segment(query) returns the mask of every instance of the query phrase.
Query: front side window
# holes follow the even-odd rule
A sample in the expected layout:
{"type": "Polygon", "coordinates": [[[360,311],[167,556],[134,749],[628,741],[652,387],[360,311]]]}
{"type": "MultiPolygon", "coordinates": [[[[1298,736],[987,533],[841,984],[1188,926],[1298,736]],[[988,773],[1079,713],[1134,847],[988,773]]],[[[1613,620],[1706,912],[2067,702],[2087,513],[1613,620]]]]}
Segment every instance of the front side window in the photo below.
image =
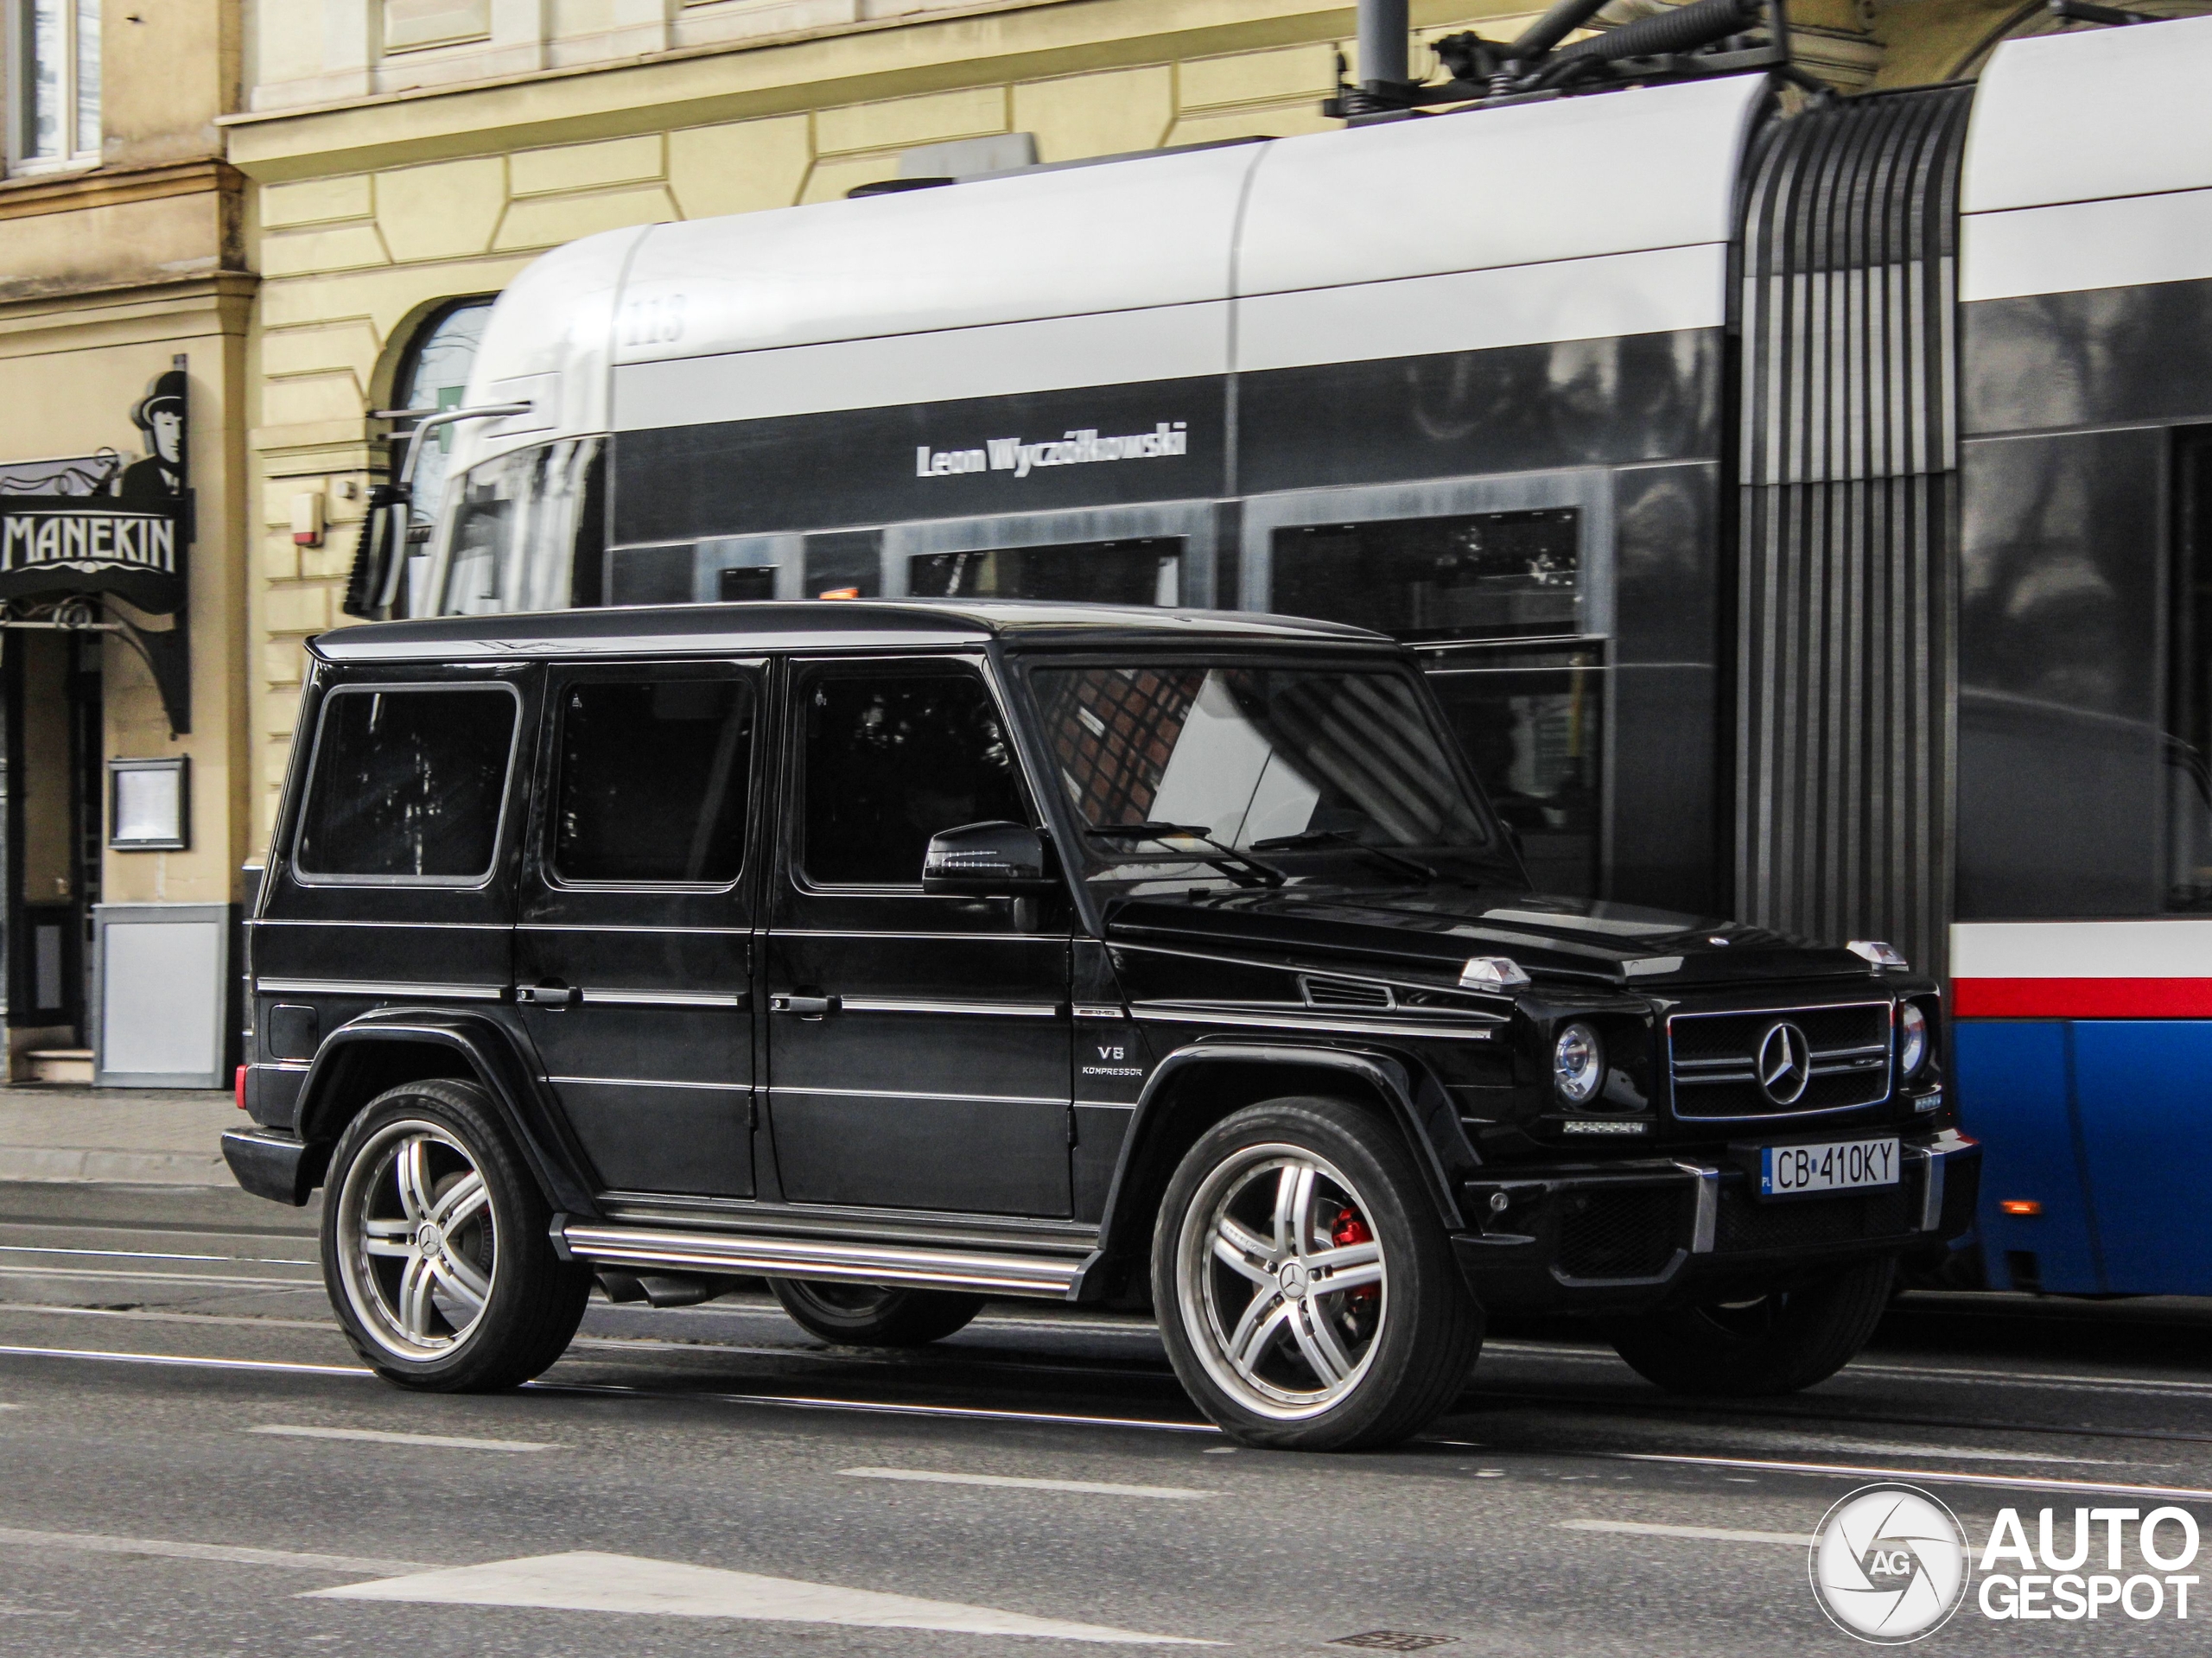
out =
{"type": "Polygon", "coordinates": [[[1273,531],[1271,609],[1279,613],[1326,619],[1420,641],[1537,637],[1580,633],[1580,510],[1553,508],[1441,517],[1282,527],[1273,531]]]}
{"type": "Polygon", "coordinates": [[[10,147],[13,163],[20,170],[97,162],[101,156],[101,0],[18,0],[16,49],[12,54],[16,82],[3,100],[14,117],[10,147]]]}
{"type": "Polygon", "coordinates": [[[815,884],[917,886],[930,837],[947,829],[988,820],[1032,821],[1023,800],[1014,756],[995,702],[983,682],[970,671],[925,673],[908,670],[862,675],[824,675],[806,688],[804,703],[804,817],[802,861],[805,875],[815,884]]]}
{"type": "Polygon", "coordinates": [[[442,614],[509,613],[598,604],[604,548],[601,439],[567,439],[512,453],[476,466],[448,487],[448,547],[443,584],[435,610],[442,614]]]}
{"type": "Polygon", "coordinates": [[[296,854],[297,867],[307,876],[458,883],[480,880],[491,873],[517,720],[518,699],[503,686],[382,689],[341,688],[325,699],[296,854]]]}
{"type": "Polygon", "coordinates": [[[753,739],[753,702],[749,684],[734,678],[684,677],[650,681],[571,683],[562,697],[551,857],[554,873],[563,881],[725,886],[737,878],[743,857],[753,739]]]}
{"type": "MultiPolygon", "coordinates": [[[[1497,856],[1488,816],[1464,780],[1411,676],[1404,670],[1192,664],[1037,668],[1031,678],[1048,744],[1073,807],[1088,831],[1094,868],[1109,872],[1137,861],[1177,856],[1178,838],[1116,833],[1147,825],[1198,831],[1220,846],[1264,852],[1309,853],[1358,861],[1361,848],[1497,856]]],[[[1408,873],[1403,859],[1384,861],[1400,878],[1408,873]]]]}

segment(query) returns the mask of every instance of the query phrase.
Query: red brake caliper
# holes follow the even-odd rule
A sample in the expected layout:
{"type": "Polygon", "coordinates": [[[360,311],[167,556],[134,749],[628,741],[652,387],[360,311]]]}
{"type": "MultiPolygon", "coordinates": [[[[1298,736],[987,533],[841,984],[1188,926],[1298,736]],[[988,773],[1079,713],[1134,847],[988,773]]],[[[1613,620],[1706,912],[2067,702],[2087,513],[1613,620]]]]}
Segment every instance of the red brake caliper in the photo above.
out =
{"type": "MultiPolygon", "coordinates": [[[[1338,1248],[1372,1242],[1373,1232],[1355,1210],[1348,1206],[1339,1208],[1331,1235],[1332,1241],[1338,1248]]],[[[1344,1299],[1352,1306],[1363,1307],[1376,1299],[1379,1293],[1379,1286],[1371,1284],[1350,1290],[1344,1299]]]]}

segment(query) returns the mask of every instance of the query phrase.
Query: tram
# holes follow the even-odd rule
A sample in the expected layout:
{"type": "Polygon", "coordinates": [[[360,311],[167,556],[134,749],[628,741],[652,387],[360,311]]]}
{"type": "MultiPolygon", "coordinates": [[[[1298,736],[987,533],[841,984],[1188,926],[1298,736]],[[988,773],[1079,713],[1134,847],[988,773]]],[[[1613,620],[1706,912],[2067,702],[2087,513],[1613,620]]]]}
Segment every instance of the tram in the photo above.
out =
{"type": "Polygon", "coordinates": [[[356,614],[447,613],[796,596],[1045,596],[1322,615],[1392,632],[1418,651],[1541,888],[1739,918],[1805,936],[1888,937],[1948,983],[1954,1077],[1967,1127],[1988,1145],[1975,1281],[2055,1293],[2212,1293],[2212,17],[2147,22],[2005,42],[1977,82],[1831,100],[1769,71],[1679,76],[1296,137],[1046,167],[799,208],[605,232],[546,254],[498,299],[453,428],[446,493],[428,547],[368,540],[348,603],[356,614]]]}

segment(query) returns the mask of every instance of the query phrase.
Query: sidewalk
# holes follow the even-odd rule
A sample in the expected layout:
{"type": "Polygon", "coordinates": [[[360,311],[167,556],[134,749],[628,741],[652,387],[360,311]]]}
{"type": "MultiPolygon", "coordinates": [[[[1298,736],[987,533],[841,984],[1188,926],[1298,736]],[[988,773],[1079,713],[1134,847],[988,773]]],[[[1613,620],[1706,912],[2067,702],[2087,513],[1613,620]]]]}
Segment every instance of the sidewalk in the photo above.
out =
{"type": "Polygon", "coordinates": [[[89,1182],[237,1188],[219,1151],[220,1133],[245,1121],[227,1090],[122,1089],[62,1085],[0,1088],[0,1182],[89,1182]]]}

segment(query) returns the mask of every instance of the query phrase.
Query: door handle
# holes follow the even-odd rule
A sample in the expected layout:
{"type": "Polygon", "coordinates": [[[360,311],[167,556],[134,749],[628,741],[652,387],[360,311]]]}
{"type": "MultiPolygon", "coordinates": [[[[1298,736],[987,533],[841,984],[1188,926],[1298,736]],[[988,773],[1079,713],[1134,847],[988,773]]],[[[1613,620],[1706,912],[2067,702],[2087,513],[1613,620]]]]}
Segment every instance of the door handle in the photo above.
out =
{"type": "Polygon", "coordinates": [[[569,986],[560,981],[549,980],[535,985],[519,985],[515,988],[514,999],[519,1004],[539,1006],[551,1012],[559,1012],[582,1004],[582,993],[580,988],[569,986]]]}
{"type": "Polygon", "coordinates": [[[834,1008],[835,998],[825,995],[779,993],[770,995],[771,1012],[791,1013],[807,1020],[820,1020],[834,1008]]]}

